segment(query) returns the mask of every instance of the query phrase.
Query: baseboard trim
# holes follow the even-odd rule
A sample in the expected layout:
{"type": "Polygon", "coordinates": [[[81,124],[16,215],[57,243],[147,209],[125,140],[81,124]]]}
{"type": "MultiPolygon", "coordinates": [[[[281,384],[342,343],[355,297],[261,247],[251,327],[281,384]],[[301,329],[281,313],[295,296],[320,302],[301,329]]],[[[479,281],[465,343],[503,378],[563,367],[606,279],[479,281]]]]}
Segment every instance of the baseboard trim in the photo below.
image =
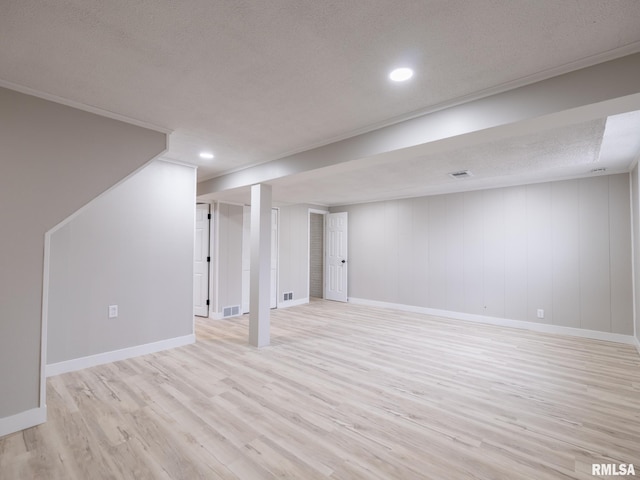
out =
{"type": "Polygon", "coordinates": [[[235,315],[231,315],[226,317],[220,312],[211,312],[208,318],[212,319],[213,320],[220,320],[240,317],[245,314],[243,313],[239,313],[235,315]]]}
{"type": "Polygon", "coordinates": [[[14,433],[46,422],[47,418],[47,410],[45,406],[28,410],[8,417],[0,418],[0,437],[14,433]]]}
{"type": "Polygon", "coordinates": [[[46,376],[49,377],[82,369],[131,358],[147,354],[195,343],[195,334],[188,335],[136,346],[122,349],[55,363],[46,365],[46,376]]]}
{"type": "Polygon", "coordinates": [[[348,302],[359,305],[379,307],[424,314],[472,322],[530,330],[534,331],[593,339],[625,344],[636,345],[640,352],[640,344],[634,336],[569,327],[547,324],[539,324],[531,322],[472,314],[401,304],[391,303],[359,298],[350,297],[348,302]]]}
{"type": "MultiPolygon", "coordinates": [[[[309,302],[309,297],[305,297],[305,298],[281,302],[277,304],[277,309],[286,308],[310,303],[309,302]]],[[[238,317],[245,314],[240,314],[227,317],[223,317],[222,313],[216,312],[212,312],[209,314],[209,318],[215,320],[219,320],[227,318],[231,318],[238,317]]]]}
{"type": "Polygon", "coordinates": [[[278,303],[277,308],[288,308],[301,305],[308,304],[309,302],[309,297],[305,297],[300,299],[284,301],[280,303],[278,303]]]}

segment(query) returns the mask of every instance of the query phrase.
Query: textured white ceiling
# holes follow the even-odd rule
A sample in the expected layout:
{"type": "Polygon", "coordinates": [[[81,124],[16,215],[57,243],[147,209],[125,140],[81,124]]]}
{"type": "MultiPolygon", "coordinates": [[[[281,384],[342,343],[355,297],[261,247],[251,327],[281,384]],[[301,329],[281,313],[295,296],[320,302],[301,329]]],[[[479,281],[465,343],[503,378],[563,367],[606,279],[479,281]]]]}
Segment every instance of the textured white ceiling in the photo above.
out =
{"type": "MultiPolygon", "coordinates": [[[[601,119],[523,136],[514,137],[411,159],[397,159],[393,157],[372,166],[360,163],[345,167],[330,168],[282,178],[272,182],[274,199],[278,204],[295,203],[309,203],[332,206],[396,198],[402,198],[568,178],[586,176],[596,167],[604,167],[611,173],[626,171],[629,164],[629,151],[636,153],[640,150],[640,145],[628,146],[616,159],[612,158],[605,162],[599,159],[607,122],[601,119]],[[473,176],[463,179],[453,179],[447,174],[460,170],[470,170],[473,176]]],[[[210,197],[238,203],[250,203],[249,188],[240,188],[210,197]]],[[[640,111],[633,114],[618,115],[626,126],[640,137],[640,111]]]]}
{"type": "MultiPolygon", "coordinates": [[[[131,0],[60,0],[49,2],[30,0],[2,0],[0,15],[0,80],[174,130],[168,157],[201,164],[199,175],[204,178],[299,151],[402,119],[424,110],[515,82],[524,83],[603,58],[640,50],[640,1],[481,0],[411,0],[289,1],[131,0]],[[390,67],[409,64],[417,70],[413,81],[394,86],[385,78],[390,67]],[[206,148],[217,154],[215,160],[203,163],[196,154],[206,148]]],[[[466,159],[463,152],[449,159],[427,161],[431,168],[445,160],[447,170],[466,159]]],[[[517,145],[504,157],[510,168],[519,168],[513,154],[517,145]]],[[[531,139],[530,149],[546,148],[543,139],[531,139]]],[[[591,154],[587,139],[576,149],[591,154]]],[[[483,154],[501,156],[495,144],[483,154]]],[[[416,160],[411,168],[422,169],[425,162],[416,160]]],[[[375,176],[361,171],[358,178],[375,176]]],[[[571,147],[562,154],[573,155],[571,147]]]]}

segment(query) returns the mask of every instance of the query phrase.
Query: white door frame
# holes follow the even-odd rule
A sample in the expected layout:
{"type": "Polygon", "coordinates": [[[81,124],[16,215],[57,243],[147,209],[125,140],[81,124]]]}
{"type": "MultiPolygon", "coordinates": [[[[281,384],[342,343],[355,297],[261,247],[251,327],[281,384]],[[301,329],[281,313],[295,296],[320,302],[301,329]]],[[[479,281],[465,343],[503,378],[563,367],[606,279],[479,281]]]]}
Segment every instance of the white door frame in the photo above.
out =
{"type": "Polygon", "coordinates": [[[209,308],[209,317],[214,318],[219,308],[219,237],[218,230],[220,210],[219,206],[219,202],[212,202],[210,210],[211,215],[210,228],[210,252],[212,261],[209,269],[210,273],[209,284],[209,294],[211,300],[209,308]]]}
{"type": "Polygon", "coordinates": [[[196,233],[194,239],[194,315],[204,317],[208,317],[209,313],[210,293],[209,281],[211,265],[210,264],[211,255],[210,250],[210,224],[211,218],[210,205],[205,203],[197,203],[195,209],[196,233]],[[197,284],[196,280],[196,263],[199,263],[202,270],[199,275],[200,279],[200,288],[196,288],[197,284]],[[201,240],[198,244],[198,222],[204,223],[201,228],[201,240]]]}
{"type": "Polygon", "coordinates": [[[270,288],[271,288],[271,303],[270,305],[272,309],[277,308],[279,303],[278,298],[279,276],[280,272],[279,265],[279,247],[280,229],[279,225],[280,221],[280,209],[273,207],[271,213],[272,226],[271,249],[271,262],[270,277],[272,280],[270,288]],[[275,234],[275,239],[273,238],[275,234]]]}

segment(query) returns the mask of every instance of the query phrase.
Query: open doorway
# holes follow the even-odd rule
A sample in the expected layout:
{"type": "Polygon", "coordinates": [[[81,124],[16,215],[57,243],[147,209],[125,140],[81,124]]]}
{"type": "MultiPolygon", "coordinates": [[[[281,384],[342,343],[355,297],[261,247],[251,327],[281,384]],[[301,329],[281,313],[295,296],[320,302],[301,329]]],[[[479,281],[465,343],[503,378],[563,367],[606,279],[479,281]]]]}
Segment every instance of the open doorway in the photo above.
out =
{"type": "Polygon", "coordinates": [[[324,294],[324,219],[326,212],[318,210],[309,210],[309,298],[323,298],[324,294]]]}

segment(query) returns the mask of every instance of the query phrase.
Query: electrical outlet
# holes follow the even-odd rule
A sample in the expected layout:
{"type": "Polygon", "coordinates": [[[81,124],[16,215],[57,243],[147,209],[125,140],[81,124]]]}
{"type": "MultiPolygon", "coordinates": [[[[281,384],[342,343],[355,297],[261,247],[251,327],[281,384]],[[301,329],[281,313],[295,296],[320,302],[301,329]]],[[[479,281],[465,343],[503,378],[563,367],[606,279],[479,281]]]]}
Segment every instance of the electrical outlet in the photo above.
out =
{"type": "Polygon", "coordinates": [[[545,309],[538,309],[537,312],[537,318],[542,319],[543,319],[545,315],[544,310],[545,309]]]}
{"type": "Polygon", "coordinates": [[[118,305],[110,305],[108,308],[108,317],[111,318],[117,318],[118,316],[118,305]]]}

